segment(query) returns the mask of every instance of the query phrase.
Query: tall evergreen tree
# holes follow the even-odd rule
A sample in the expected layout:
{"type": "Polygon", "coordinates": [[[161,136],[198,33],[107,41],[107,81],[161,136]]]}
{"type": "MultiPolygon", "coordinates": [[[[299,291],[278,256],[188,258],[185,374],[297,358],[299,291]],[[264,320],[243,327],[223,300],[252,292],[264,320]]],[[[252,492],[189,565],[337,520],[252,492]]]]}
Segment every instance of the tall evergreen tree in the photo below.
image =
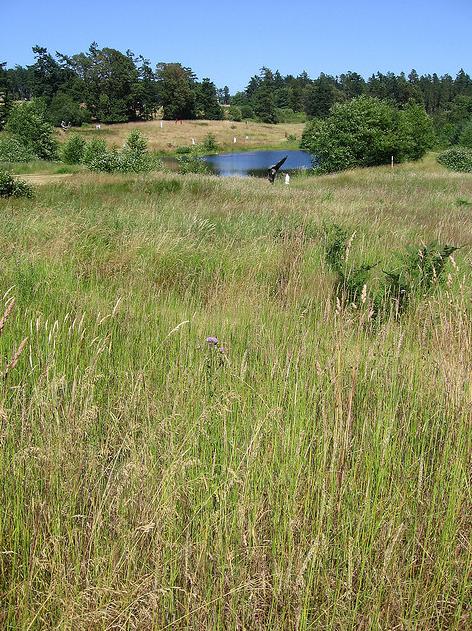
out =
{"type": "Polygon", "coordinates": [[[6,70],[6,62],[2,62],[0,65],[0,130],[2,129],[6,122],[12,103],[11,93],[9,87],[8,76],[6,70]]]}
{"type": "Polygon", "coordinates": [[[156,69],[157,87],[159,99],[159,104],[164,108],[164,118],[167,120],[182,119],[191,119],[195,118],[195,76],[191,69],[183,67],[180,63],[159,63],[156,69]]]}
{"type": "Polygon", "coordinates": [[[204,78],[201,83],[196,85],[195,94],[195,109],[197,118],[212,120],[221,120],[223,117],[223,112],[218,100],[216,88],[213,82],[211,82],[209,78],[204,78]]]}

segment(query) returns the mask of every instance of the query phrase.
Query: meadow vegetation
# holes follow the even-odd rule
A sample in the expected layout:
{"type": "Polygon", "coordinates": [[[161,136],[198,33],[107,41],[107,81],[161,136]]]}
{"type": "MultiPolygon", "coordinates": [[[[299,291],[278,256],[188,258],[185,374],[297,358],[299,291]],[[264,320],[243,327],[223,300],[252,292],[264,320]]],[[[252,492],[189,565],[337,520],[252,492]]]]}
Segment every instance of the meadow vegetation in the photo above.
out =
{"type": "Polygon", "coordinates": [[[447,171],[430,156],[423,162],[293,179],[290,187],[256,179],[222,179],[200,175],[75,173],[60,183],[37,186],[34,199],[0,199],[0,296],[9,316],[0,322],[3,381],[0,411],[0,626],[6,629],[136,629],[413,630],[466,629],[470,622],[470,480],[472,373],[471,175],[447,171]],[[400,319],[394,310],[372,325],[369,306],[382,273],[399,271],[397,252],[418,251],[431,243],[464,247],[445,258],[440,283],[433,280],[427,292],[412,292],[400,319]],[[337,272],[330,263],[328,232],[336,224],[349,237],[342,254],[344,270],[372,264],[360,301],[336,301],[337,272]]]}

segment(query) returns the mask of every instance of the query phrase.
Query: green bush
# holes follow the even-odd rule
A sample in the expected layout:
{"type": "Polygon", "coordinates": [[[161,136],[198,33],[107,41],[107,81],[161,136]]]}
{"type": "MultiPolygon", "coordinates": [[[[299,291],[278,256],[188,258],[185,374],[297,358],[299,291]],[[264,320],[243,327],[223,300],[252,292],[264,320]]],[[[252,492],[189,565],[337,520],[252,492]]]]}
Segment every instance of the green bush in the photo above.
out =
{"type": "Polygon", "coordinates": [[[78,164],[82,162],[85,148],[86,144],[84,139],[80,135],[75,134],[68,138],[68,140],[61,146],[60,156],[63,162],[67,164],[78,164]]]}
{"type": "Polygon", "coordinates": [[[25,146],[16,138],[12,136],[7,135],[0,137],[0,162],[28,162],[35,159],[36,157],[31,147],[25,146]]]}
{"type": "Polygon", "coordinates": [[[362,96],[343,103],[334,104],[328,117],[311,121],[306,125],[302,137],[301,147],[316,157],[318,163],[316,170],[322,173],[333,172],[356,167],[372,166],[390,163],[392,154],[397,162],[422,157],[432,142],[432,125],[424,109],[417,105],[408,105],[401,113],[391,104],[373,97],[362,96]]]}
{"type": "Polygon", "coordinates": [[[194,173],[197,174],[210,174],[211,170],[207,163],[203,159],[198,150],[194,150],[189,154],[182,155],[177,157],[177,159],[179,166],[179,173],[184,174],[194,173]]]}
{"type": "Polygon", "coordinates": [[[114,148],[110,150],[106,149],[105,152],[95,154],[87,163],[87,166],[92,170],[101,172],[112,173],[121,171],[121,160],[120,155],[117,149],[114,148]]]}
{"type": "Polygon", "coordinates": [[[121,151],[115,148],[109,150],[103,140],[99,139],[95,139],[86,145],[83,154],[82,162],[88,166],[91,170],[111,173],[118,172],[126,173],[131,172],[139,173],[148,172],[156,168],[160,167],[160,161],[149,154],[147,147],[147,139],[143,136],[139,130],[133,130],[129,135],[125,144],[121,151]]]}
{"type": "Polygon", "coordinates": [[[33,195],[33,191],[30,185],[27,184],[24,180],[16,179],[9,173],[5,171],[0,171],[0,197],[24,197],[31,198],[33,195]]]}
{"type": "Polygon", "coordinates": [[[202,144],[201,147],[203,151],[207,153],[214,152],[218,151],[218,144],[217,144],[215,136],[213,134],[209,133],[204,139],[202,144]]]}
{"type": "Polygon", "coordinates": [[[89,166],[108,152],[106,143],[103,139],[93,138],[92,140],[85,144],[82,161],[85,165],[89,166]]]}
{"type": "Polygon", "coordinates": [[[124,147],[120,155],[120,165],[119,169],[123,172],[147,172],[152,170],[154,166],[154,162],[148,151],[148,141],[142,134],[140,131],[135,129],[129,134],[124,147]]]}
{"type": "Polygon", "coordinates": [[[441,153],[437,158],[437,162],[454,171],[465,172],[472,172],[472,149],[465,147],[461,147],[457,146],[449,149],[441,153]]]}
{"type": "Polygon", "coordinates": [[[13,107],[8,119],[5,129],[19,141],[23,145],[31,150],[39,159],[54,160],[57,156],[58,143],[54,136],[54,131],[52,125],[45,120],[45,112],[44,105],[39,101],[32,101],[19,104],[13,107]]]}

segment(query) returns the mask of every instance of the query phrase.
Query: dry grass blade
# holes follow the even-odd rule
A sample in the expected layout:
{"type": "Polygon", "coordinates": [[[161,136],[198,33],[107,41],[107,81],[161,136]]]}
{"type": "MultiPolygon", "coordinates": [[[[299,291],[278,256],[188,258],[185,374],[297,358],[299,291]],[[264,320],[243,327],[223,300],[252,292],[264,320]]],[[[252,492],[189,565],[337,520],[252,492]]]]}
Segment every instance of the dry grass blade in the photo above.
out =
{"type": "Polygon", "coordinates": [[[3,378],[6,379],[10,371],[14,369],[27,343],[28,338],[24,338],[20,344],[17,350],[12,357],[11,361],[7,365],[5,369],[3,374],[3,378]]]}
{"type": "Polygon", "coordinates": [[[15,303],[15,298],[12,298],[7,305],[7,306],[3,315],[0,321],[0,334],[1,334],[8,318],[12,311],[14,307],[15,303]]]}

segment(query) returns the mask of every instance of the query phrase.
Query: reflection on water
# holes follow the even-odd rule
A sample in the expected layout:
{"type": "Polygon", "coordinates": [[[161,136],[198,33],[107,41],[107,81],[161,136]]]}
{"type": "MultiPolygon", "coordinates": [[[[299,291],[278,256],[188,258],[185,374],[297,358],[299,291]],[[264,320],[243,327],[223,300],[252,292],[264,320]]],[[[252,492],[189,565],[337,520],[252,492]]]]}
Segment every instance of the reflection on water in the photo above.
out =
{"type": "Polygon", "coordinates": [[[203,157],[214,173],[220,176],[236,176],[245,177],[249,176],[262,177],[266,177],[268,169],[286,155],[288,156],[287,160],[281,168],[281,172],[292,172],[296,170],[312,168],[313,165],[311,155],[304,151],[298,150],[278,151],[258,151],[215,155],[203,157]]]}

